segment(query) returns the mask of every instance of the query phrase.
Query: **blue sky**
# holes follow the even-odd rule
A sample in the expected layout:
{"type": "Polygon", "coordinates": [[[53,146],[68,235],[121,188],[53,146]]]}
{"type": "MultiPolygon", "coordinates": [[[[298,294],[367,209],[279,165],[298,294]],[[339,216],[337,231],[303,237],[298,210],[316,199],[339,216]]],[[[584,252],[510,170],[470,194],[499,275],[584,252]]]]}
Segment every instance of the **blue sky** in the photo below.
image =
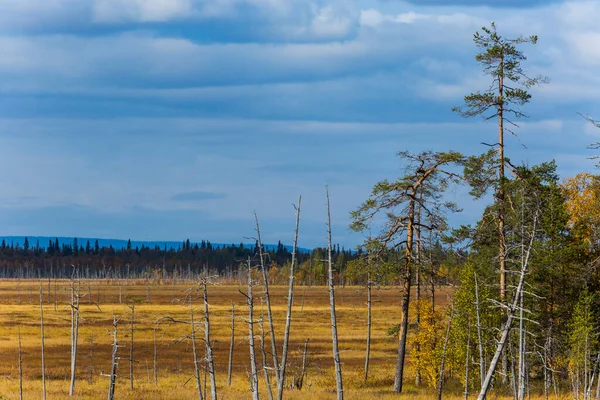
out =
{"type": "MultiPolygon", "coordinates": [[[[550,76],[551,84],[533,91],[533,101],[525,110],[532,116],[518,129],[519,138],[508,137],[507,154],[515,162],[536,163],[555,158],[563,177],[594,168],[586,144],[600,139],[600,131],[585,123],[578,113],[600,116],[600,3],[596,1],[436,0],[328,0],[0,0],[0,235],[46,235],[163,240],[202,240],[236,243],[253,234],[253,210],[260,216],[265,242],[291,242],[294,224],[293,203],[303,194],[300,245],[310,247],[325,244],[324,184],[330,184],[334,241],[351,248],[362,238],[348,231],[348,213],[367,197],[374,182],[399,175],[400,160],[394,155],[401,150],[455,150],[470,154],[485,151],[482,141],[494,142],[496,128],[477,119],[465,120],[449,111],[469,92],[485,88],[487,82],[474,60],[473,32],[495,20],[502,35],[538,34],[539,44],[525,48],[529,73],[550,76]]],[[[462,188],[448,194],[466,208],[453,222],[475,222],[484,205],[470,202],[462,188]]]]}

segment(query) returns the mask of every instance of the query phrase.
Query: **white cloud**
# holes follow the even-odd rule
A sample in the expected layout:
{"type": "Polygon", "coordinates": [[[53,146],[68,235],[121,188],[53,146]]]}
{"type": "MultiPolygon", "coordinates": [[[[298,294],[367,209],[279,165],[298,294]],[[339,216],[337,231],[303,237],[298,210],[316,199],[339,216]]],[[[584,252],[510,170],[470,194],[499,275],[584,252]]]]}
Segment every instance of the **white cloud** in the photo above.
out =
{"type": "Polygon", "coordinates": [[[161,22],[189,16],[193,9],[191,0],[95,0],[93,8],[93,19],[97,22],[106,22],[110,23],[115,22],[161,22]]]}

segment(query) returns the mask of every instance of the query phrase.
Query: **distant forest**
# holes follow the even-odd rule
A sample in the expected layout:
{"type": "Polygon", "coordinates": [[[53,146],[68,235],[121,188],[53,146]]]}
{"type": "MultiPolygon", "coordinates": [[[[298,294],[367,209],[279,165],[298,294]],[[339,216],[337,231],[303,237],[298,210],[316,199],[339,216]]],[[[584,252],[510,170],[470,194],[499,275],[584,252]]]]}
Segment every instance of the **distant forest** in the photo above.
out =
{"type": "MultiPolygon", "coordinates": [[[[95,278],[125,278],[172,277],[191,278],[197,274],[207,272],[224,277],[230,277],[237,273],[239,266],[259,254],[258,243],[253,246],[245,244],[214,245],[204,240],[199,243],[192,243],[189,239],[182,242],[177,248],[157,245],[151,246],[133,246],[130,239],[124,248],[100,246],[98,240],[84,242],[74,238],[72,243],[60,243],[58,237],[43,244],[38,241],[32,244],[26,237],[23,244],[11,242],[3,239],[0,245],[0,276],[7,278],[70,278],[74,273],[84,277],[95,278]]],[[[310,251],[298,251],[296,256],[299,263],[305,267],[299,278],[315,284],[325,284],[326,278],[325,258],[327,249],[318,248],[310,251]]],[[[281,275],[282,282],[286,281],[283,269],[291,263],[292,252],[279,241],[276,246],[262,246],[274,281],[281,275]]],[[[360,256],[362,252],[352,252],[336,244],[331,251],[338,273],[345,271],[347,262],[360,256]]]]}

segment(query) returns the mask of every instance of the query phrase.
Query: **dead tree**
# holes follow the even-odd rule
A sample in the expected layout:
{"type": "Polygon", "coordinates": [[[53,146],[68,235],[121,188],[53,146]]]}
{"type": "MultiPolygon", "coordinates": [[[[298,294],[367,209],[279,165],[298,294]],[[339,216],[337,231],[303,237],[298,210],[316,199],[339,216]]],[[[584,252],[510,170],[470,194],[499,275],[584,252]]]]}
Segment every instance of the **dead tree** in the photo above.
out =
{"type": "Polygon", "coordinates": [[[259,320],[260,337],[260,347],[262,358],[264,376],[265,380],[265,384],[267,391],[270,400],[274,400],[273,393],[269,373],[268,369],[269,369],[267,362],[267,356],[265,350],[265,342],[264,317],[264,313],[259,320]]]}
{"type": "Polygon", "coordinates": [[[46,400],[47,395],[46,384],[45,361],[45,343],[44,324],[43,301],[43,291],[42,282],[40,279],[40,315],[41,337],[41,362],[42,376],[43,396],[43,400],[46,400]]]}
{"type": "Polygon", "coordinates": [[[18,360],[19,382],[19,400],[23,400],[23,372],[22,355],[21,338],[20,325],[18,325],[18,360]]]}
{"type": "Polygon", "coordinates": [[[365,359],[364,376],[364,381],[366,382],[368,378],[369,364],[370,359],[371,339],[372,313],[372,286],[371,275],[370,270],[367,275],[367,328],[366,351],[365,359]]]}
{"type": "Polygon", "coordinates": [[[231,317],[231,337],[229,353],[228,364],[228,373],[227,384],[229,388],[231,386],[232,366],[233,355],[235,339],[235,308],[232,300],[231,317]]]}
{"type": "Polygon", "coordinates": [[[452,306],[451,314],[449,319],[442,351],[442,355],[439,373],[439,378],[438,382],[437,395],[438,400],[442,400],[444,378],[445,366],[445,362],[448,342],[450,337],[450,333],[453,319],[454,311],[454,307],[452,306]]]}
{"type": "Polygon", "coordinates": [[[524,289],[525,277],[529,264],[530,257],[532,250],[536,231],[538,216],[538,212],[536,211],[533,221],[533,226],[528,246],[521,260],[521,268],[520,275],[513,302],[507,306],[507,319],[501,332],[501,337],[499,341],[494,355],[489,365],[485,379],[478,397],[478,400],[485,400],[493,376],[498,363],[503,353],[512,325],[513,320],[519,307],[521,293],[524,289]]]}
{"type": "Polygon", "coordinates": [[[205,336],[204,339],[206,347],[206,358],[208,366],[208,373],[210,378],[211,386],[211,396],[212,400],[217,400],[217,392],[215,372],[213,353],[210,336],[210,324],[209,307],[208,298],[207,283],[208,277],[204,276],[202,279],[203,300],[204,310],[204,332],[205,336]]]}
{"type": "Polygon", "coordinates": [[[299,390],[301,390],[303,386],[303,382],[306,374],[307,359],[307,355],[309,339],[307,338],[305,342],[303,354],[302,359],[302,363],[301,368],[300,375],[294,379],[294,387],[299,390]]]}
{"type": "Polygon", "coordinates": [[[200,376],[200,371],[199,360],[196,343],[196,325],[194,319],[194,312],[192,295],[189,293],[188,297],[190,317],[190,321],[191,331],[190,336],[192,344],[193,354],[194,368],[198,397],[199,400],[203,400],[202,387],[200,376]]]}
{"type": "Polygon", "coordinates": [[[71,373],[69,391],[69,396],[73,396],[75,385],[77,351],[79,327],[80,311],[80,284],[78,284],[77,293],[75,289],[75,280],[72,276],[71,283],[71,301],[70,305],[71,309],[71,373]]]}
{"type": "Polygon", "coordinates": [[[129,307],[131,311],[130,328],[130,341],[129,364],[129,372],[130,390],[133,391],[134,389],[134,360],[133,356],[134,352],[134,341],[135,307],[135,303],[133,300],[129,307]]]}
{"type": "Polygon", "coordinates": [[[328,186],[326,186],[327,225],[328,229],[328,279],[330,303],[332,337],[333,357],[336,376],[336,380],[337,400],[343,400],[343,386],[341,364],[338,343],[337,320],[335,305],[334,283],[333,276],[332,244],[331,231],[330,203],[328,186]]]}
{"type": "Polygon", "coordinates": [[[271,352],[273,360],[273,368],[275,373],[276,381],[279,387],[280,376],[279,369],[279,361],[278,359],[273,320],[269,289],[269,285],[264,258],[263,247],[258,219],[256,212],[254,213],[255,219],[260,265],[263,277],[264,291],[267,309],[267,314],[269,325],[269,329],[271,345],[271,352]]]}
{"type": "Polygon", "coordinates": [[[480,306],[478,286],[478,281],[476,272],[474,272],[475,292],[475,296],[476,300],[475,304],[476,308],[477,330],[478,340],[479,358],[480,376],[481,383],[480,387],[483,387],[485,378],[485,363],[484,348],[482,336],[482,330],[480,318],[480,306]]]}
{"type": "Polygon", "coordinates": [[[153,376],[154,386],[157,387],[158,385],[157,363],[157,341],[156,336],[157,330],[157,326],[155,326],[153,330],[153,376]]]}
{"type": "Polygon", "coordinates": [[[108,400],[114,400],[115,387],[116,383],[117,372],[118,362],[118,346],[119,348],[118,339],[118,319],[113,315],[113,341],[112,350],[111,367],[111,371],[109,377],[110,380],[109,383],[108,400]]]}
{"type": "Polygon", "coordinates": [[[248,337],[249,341],[249,347],[251,368],[250,385],[253,400],[259,400],[258,377],[254,344],[254,320],[253,305],[254,307],[252,272],[251,261],[249,256],[248,261],[248,293],[244,294],[247,300],[248,308],[248,323],[249,333],[248,337]]]}
{"type": "Polygon", "coordinates": [[[295,206],[296,212],[296,225],[292,250],[288,290],[286,321],[284,336],[282,355],[281,364],[279,372],[280,376],[278,383],[278,400],[282,400],[285,383],[286,368],[289,342],[289,338],[291,326],[291,319],[294,296],[294,286],[295,272],[296,256],[298,237],[300,216],[300,212],[302,196],[299,196],[297,206],[295,206]]]}

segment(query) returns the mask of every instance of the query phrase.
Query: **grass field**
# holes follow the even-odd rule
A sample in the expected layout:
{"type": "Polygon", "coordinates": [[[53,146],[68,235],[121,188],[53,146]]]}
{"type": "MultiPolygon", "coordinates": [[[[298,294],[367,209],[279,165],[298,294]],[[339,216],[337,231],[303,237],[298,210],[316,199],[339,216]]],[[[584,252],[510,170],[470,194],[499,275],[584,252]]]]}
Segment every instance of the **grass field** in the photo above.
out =
{"type": "MultiPolygon", "coordinates": [[[[121,318],[119,328],[119,356],[127,358],[129,354],[130,310],[126,303],[133,299],[139,302],[135,307],[134,390],[129,389],[129,361],[123,358],[119,363],[116,398],[139,399],[196,399],[192,350],[190,340],[179,340],[189,331],[189,325],[159,324],[157,331],[158,361],[158,386],[153,382],[153,353],[154,321],[166,315],[183,320],[189,320],[189,309],[179,302],[189,285],[153,284],[147,288],[143,281],[90,281],[91,296],[82,298],[75,395],[78,399],[106,398],[109,380],[101,374],[109,372],[113,315],[121,318]]],[[[434,398],[433,392],[423,388],[414,388],[410,368],[405,380],[405,393],[399,396],[391,393],[397,344],[388,334],[388,329],[400,319],[400,294],[397,288],[373,290],[373,319],[370,378],[363,384],[366,325],[366,291],[356,287],[337,288],[338,327],[346,399],[392,398],[397,399],[434,398]]],[[[39,281],[0,281],[0,399],[18,399],[18,327],[21,331],[23,358],[24,398],[40,398],[42,393],[39,288],[39,281]]],[[[335,384],[331,348],[331,331],[327,289],[323,287],[298,287],[295,297],[287,378],[291,378],[299,371],[304,341],[310,337],[308,352],[308,370],[302,390],[288,389],[285,398],[302,399],[335,398],[335,384]]],[[[244,399],[250,397],[247,373],[249,366],[247,311],[245,299],[234,285],[209,286],[209,299],[219,399],[244,399]],[[236,308],[236,326],[232,386],[227,387],[227,362],[231,332],[231,301],[236,308]]],[[[56,284],[45,281],[43,285],[47,387],[49,399],[60,399],[68,397],[70,366],[70,281],[60,281],[56,284]]],[[[281,340],[285,321],[286,287],[271,287],[271,293],[277,340],[281,340]]],[[[438,304],[446,304],[450,291],[442,288],[435,297],[438,304]]],[[[255,317],[260,318],[262,306],[259,296],[263,293],[256,287],[255,317]]],[[[447,398],[464,398],[460,388],[449,387],[447,398]]],[[[268,398],[261,369],[260,380],[261,398],[268,398]]],[[[87,292],[88,284],[84,281],[81,292],[87,292]]],[[[204,349],[203,343],[198,341],[199,348],[204,349]]]]}

